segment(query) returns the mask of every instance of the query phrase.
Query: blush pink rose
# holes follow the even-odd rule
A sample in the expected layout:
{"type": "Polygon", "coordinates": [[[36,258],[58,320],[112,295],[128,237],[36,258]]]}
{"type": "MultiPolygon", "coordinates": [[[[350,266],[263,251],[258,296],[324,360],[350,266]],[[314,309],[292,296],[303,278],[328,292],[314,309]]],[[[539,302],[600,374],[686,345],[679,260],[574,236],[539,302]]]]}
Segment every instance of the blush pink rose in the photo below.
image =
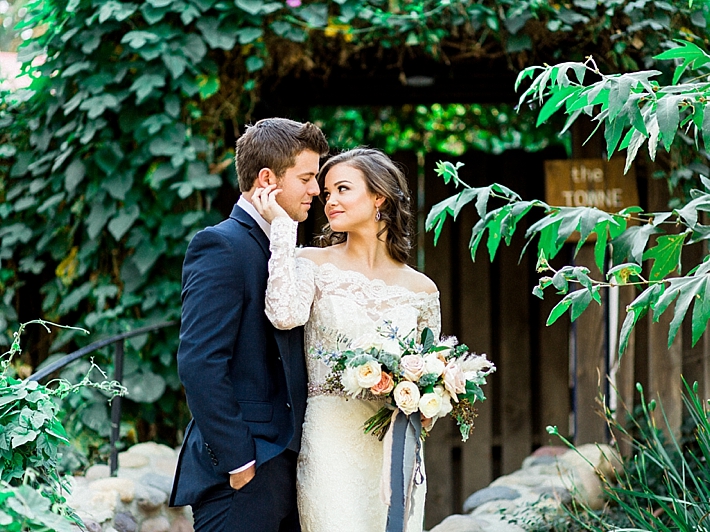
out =
{"type": "Polygon", "coordinates": [[[385,395],[389,393],[393,390],[394,386],[394,382],[392,376],[388,373],[383,371],[379,382],[370,388],[371,393],[375,395],[385,395]]]}
{"type": "Polygon", "coordinates": [[[452,397],[455,402],[458,402],[457,394],[465,393],[466,387],[466,383],[465,376],[456,362],[452,360],[447,364],[443,374],[444,385],[446,389],[452,397]]]}
{"type": "Polygon", "coordinates": [[[400,366],[404,376],[408,380],[414,382],[418,381],[421,376],[423,375],[425,367],[424,359],[418,355],[405,355],[400,360],[400,366]]]}

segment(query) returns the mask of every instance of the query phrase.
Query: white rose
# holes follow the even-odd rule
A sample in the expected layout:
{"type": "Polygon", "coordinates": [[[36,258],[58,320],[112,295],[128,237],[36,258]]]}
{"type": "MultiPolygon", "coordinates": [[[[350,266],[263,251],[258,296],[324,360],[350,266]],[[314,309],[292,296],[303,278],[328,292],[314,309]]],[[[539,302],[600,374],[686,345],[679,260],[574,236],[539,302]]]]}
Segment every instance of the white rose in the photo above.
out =
{"type": "Polygon", "coordinates": [[[427,393],[422,395],[419,402],[419,410],[426,418],[433,418],[438,415],[441,409],[442,397],[436,393],[427,393]]]}
{"type": "Polygon", "coordinates": [[[393,392],[393,396],[398,407],[401,411],[407,415],[411,415],[419,409],[420,394],[418,387],[413,383],[409,381],[401,381],[395,388],[393,392]]]}
{"type": "Polygon", "coordinates": [[[438,357],[438,353],[433,352],[428,354],[424,356],[424,374],[434,374],[438,377],[442,374],[445,368],[445,363],[438,357]]]}
{"type": "Polygon", "coordinates": [[[361,388],[371,388],[380,382],[381,378],[381,366],[376,360],[371,360],[355,368],[357,383],[361,388]]]}
{"type": "Polygon", "coordinates": [[[347,367],[343,372],[341,380],[344,390],[348,395],[356,396],[361,393],[363,388],[358,384],[357,373],[356,368],[347,367]]]}
{"type": "Polygon", "coordinates": [[[397,356],[401,356],[402,349],[398,339],[387,338],[382,340],[382,349],[386,352],[397,356]]]}
{"type": "Polygon", "coordinates": [[[424,359],[418,355],[405,355],[400,360],[400,366],[405,379],[415,382],[424,374],[424,359]]]}
{"type": "Polygon", "coordinates": [[[444,387],[440,385],[434,386],[434,392],[441,397],[441,406],[440,410],[437,415],[437,417],[445,417],[452,411],[453,407],[451,404],[451,398],[450,394],[446,391],[444,387]]]}

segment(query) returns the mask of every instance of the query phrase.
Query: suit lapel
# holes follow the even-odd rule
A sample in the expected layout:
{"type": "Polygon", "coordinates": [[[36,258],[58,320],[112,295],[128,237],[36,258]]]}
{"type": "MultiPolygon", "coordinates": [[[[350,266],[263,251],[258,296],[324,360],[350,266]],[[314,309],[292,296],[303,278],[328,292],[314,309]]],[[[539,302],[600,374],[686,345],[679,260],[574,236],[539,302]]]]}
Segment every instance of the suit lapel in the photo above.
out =
{"type": "Polygon", "coordinates": [[[246,211],[236,204],[235,204],[229,218],[234,219],[244,226],[248,228],[249,234],[257,241],[268,260],[269,256],[270,258],[269,240],[265,233],[257,223],[246,211]]]}

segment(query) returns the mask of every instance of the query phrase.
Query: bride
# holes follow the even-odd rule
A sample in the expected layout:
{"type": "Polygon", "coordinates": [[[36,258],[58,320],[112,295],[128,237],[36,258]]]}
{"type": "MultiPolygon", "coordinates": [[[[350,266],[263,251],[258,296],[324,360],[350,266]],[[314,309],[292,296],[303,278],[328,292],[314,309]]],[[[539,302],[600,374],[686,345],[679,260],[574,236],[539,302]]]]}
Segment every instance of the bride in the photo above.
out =
{"type": "MultiPolygon", "coordinates": [[[[271,254],[265,312],[277,328],[288,329],[305,324],[305,339],[309,384],[309,392],[298,466],[298,499],[301,524],[304,532],[385,532],[388,508],[380,497],[383,466],[383,443],[373,436],[363,433],[363,423],[379,409],[381,402],[349,398],[324,386],[329,368],[313,354],[316,349],[334,349],[339,338],[378,340],[377,328],[389,319],[402,335],[428,327],[438,336],[440,332],[440,309],[438,288],[428,277],[407,266],[411,245],[411,203],[405,176],[388,157],[378,150],[359,148],[336,155],[327,161],[318,176],[328,224],[320,240],[324,247],[296,249],[296,225],[275,200],[280,191],[273,185],[255,192],[252,203],[271,225],[271,254]]],[[[414,489],[407,532],[422,532],[426,482],[414,489]]]]}

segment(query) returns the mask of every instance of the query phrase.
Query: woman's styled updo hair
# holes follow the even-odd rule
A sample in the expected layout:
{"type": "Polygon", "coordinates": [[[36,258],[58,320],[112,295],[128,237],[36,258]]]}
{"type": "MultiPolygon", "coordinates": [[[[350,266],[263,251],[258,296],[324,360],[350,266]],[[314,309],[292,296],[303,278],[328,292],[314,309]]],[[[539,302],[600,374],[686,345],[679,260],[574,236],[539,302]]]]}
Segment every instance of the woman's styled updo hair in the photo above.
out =
{"type": "MultiPolygon", "coordinates": [[[[325,163],[318,174],[318,180],[321,190],[320,200],[325,204],[324,185],[326,174],[336,165],[344,164],[362,172],[369,192],[386,198],[378,210],[385,227],[378,235],[379,237],[386,232],[386,248],[391,257],[398,262],[404,263],[408,261],[412,245],[412,224],[413,218],[409,188],[403,172],[389,157],[379,150],[368,148],[355,148],[334,156],[325,163]]],[[[347,238],[346,233],[332,231],[330,224],[326,224],[321,235],[316,238],[316,244],[322,247],[345,242],[347,238]]]]}

